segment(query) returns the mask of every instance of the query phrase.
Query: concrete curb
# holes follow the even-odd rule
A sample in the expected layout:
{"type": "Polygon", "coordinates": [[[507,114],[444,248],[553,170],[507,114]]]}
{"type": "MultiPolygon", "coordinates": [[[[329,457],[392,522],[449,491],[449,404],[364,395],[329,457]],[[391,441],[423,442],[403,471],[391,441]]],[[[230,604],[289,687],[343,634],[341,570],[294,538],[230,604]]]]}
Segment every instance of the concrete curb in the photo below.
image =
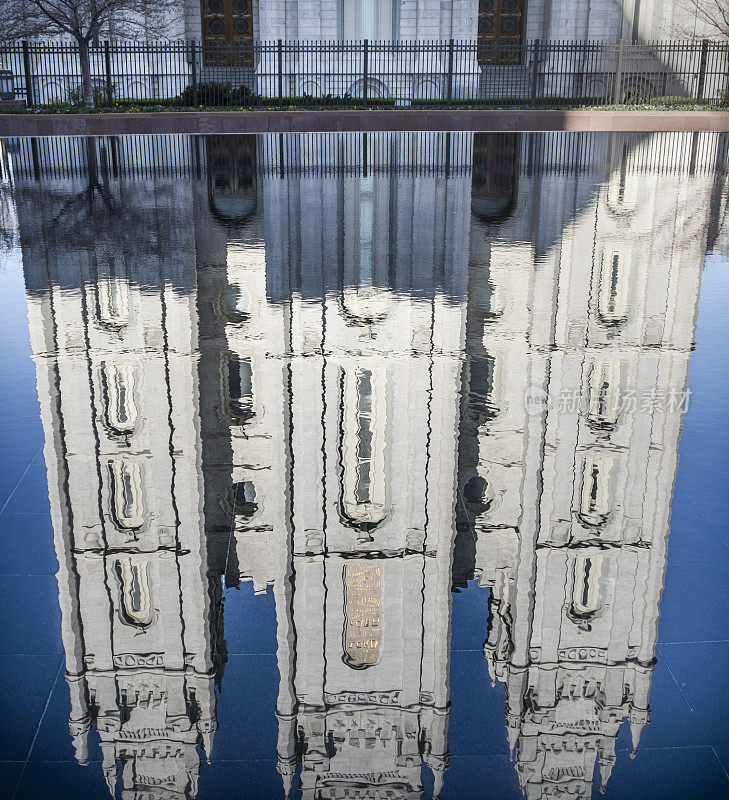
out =
{"type": "Polygon", "coordinates": [[[367,131],[629,131],[645,132],[666,131],[729,131],[729,111],[535,110],[398,110],[380,111],[212,111],[190,112],[68,114],[0,114],[0,136],[36,136],[158,134],[199,134],[367,131]]]}

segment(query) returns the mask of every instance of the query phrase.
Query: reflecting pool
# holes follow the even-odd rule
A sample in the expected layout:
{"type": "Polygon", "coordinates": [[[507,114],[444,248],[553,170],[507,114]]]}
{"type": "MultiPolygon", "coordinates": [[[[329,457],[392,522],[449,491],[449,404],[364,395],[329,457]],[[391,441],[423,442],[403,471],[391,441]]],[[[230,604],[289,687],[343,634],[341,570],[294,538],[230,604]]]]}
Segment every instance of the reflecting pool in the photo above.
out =
{"type": "Polygon", "coordinates": [[[725,134],[359,134],[11,139],[2,142],[0,273],[0,797],[149,800],[297,798],[324,800],[615,798],[729,797],[728,427],[729,137],[725,134]]]}

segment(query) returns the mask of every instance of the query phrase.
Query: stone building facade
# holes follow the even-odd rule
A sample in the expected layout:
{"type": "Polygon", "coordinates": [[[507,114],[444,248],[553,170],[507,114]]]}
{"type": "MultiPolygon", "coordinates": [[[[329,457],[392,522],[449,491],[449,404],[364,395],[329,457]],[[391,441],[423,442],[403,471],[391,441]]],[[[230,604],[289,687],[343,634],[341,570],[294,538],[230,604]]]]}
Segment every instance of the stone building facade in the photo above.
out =
{"type": "MultiPolygon", "coordinates": [[[[205,306],[220,309],[201,346],[203,383],[221,386],[214,426],[216,456],[204,470],[211,508],[231,497],[237,571],[228,581],[251,580],[257,593],[272,585],[276,601],[279,674],[277,765],[287,793],[298,768],[304,798],[341,797],[357,792],[379,797],[421,797],[421,764],[428,764],[439,785],[448,763],[447,741],[451,556],[454,533],[456,441],[468,227],[468,171],[462,161],[451,177],[440,167],[446,136],[372,137],[369,152],[362,136],[313,136],[291,141],[282,154],[276,137],[244,137],[234,142],[250,159],[255,148],[259,160],[258,185],[229,230],[216,230],[205,280],[205,306]],[[413,153],[424,155],[431,143],[430,160],[414,168],[413,153]]],[[[213,150],[231,141],[223,138],[207,142],[213,150]]]]}
{"type": "MultiPolygon", "coordinates": [[[[283,39],[338,40],[368,39],[373,40],[481,39],[485,41],[510,42],[534,39],[582,40],[587,39],[614,41],[620,39],[650,41],[669,37],[687,29],[690,14],[680,3],[669,0],[587,0],[575,4],[560,0],[453,0],[449,3],[438,0],[244,0],[193,0],[185,5],[184,31],[187,36],[201,39],[211,35],[217,40],[239,40],[248,37],[269,40],[283,39]],[[223,21],[222,29],[214,23],[211,32],[210,25],[215,18],[223,21]],[[242,20],[236,28],[235,19],[242,20]]],[[[693,20],[695,33],[701,34],[700,21],[693,20]]]]}
{"type": "MultiPolygon", "coordinates": [[[[178,97],[193,81],[230,83],[266,97],[279,97],[279,86],[284,97],[344,95],[391,98],[402,104],[419,99],[511,97],[530,98],[533,90],[543,97],[609,98],[617,93],[717,97],[726,89],[724,56],[715,54],[701,79],[702,49],[672,51],[649,47],[619,57],[615,47],[594,51],[536,48],[534,42],[644,43],[670,39],[717,37],[717,32],[690,13],[680,0],[533,0],[233,0],[187,0],[170,11],[165,36],[171,40],[192,40],[203,46],[193,60],[189,48],[177,47],[162,53],[131,48],[110,52],[109,69],[116,97],[144,99],[178,97]],[[318,43],[306,45],[277,48],[278,41],[318,43]],[[461,43],[449,57],[448,40],[461,43]],[[373,43],[365,59],[362,41],[373,43]],[[467,43],[481,44],[478,51],[467,43]]],[[[80,84],[79,66],[75,57],[56,55],[51,70],[48,54],[30,52],[29,60],[36,103],[67,101],[80,84]]],[[[112,17],[99,38],[140,37],[140,29],[112,17]]],[[[97,48],[92,58],[93,81],[101,89],[108,85],[104,52],[97,48]]],[[[13,70],[18,87],[24,84],[25,65],[18,52],[3,65],[13,70]]]]}
{"type": "Polygon", "coordinates": [[[162,179],[140,180],[131,188],[96,179],[93,168],[87,175],[16,186],[26,278],[29,328],[45,437],[44,452],[56,552],[66,678],[71,700],[69,729],[78,763],[85,764],[96,757],[96,745],[88,741],[92,730],[97,730],[105,779],[113,797],[119,782],[123,799],[171,800],[196,795],[200,761],[199,744],[210,756],[216,724],[215,595],[201,513],[201,449],[198,426],[197,336],[192,289],[195,271],[190,197],[183,183],[162,179]],[[134,251],[127,246],[129,229],[158,245],[134,251]]]}
{"type": "MultiPolygon", "coordinates": [[[[635,756],[642,730],[650,719],[650,694],[674,480],[701,274],[710,226],[711,178],[686,180],[691,171],[691,137],[680,136],[673,154],[658,166],[650,156],[654,137],[647,137],[632,150],[619,146],[605,156],[613,163],[607,181],[595,185],[588,174],[581,178],[523,174],[509,214],[485,216],[483,204],[476,205],[472,228],[466,361],[470,377],[461,416],[460,479],[464,504],[459,527],[473,548],[474,575],[491,591],[488,636],[483,649],[492,679],[505,684],[507,735],[525,798],[591,797],[595,765],[604,788],[615,763],[618,731],[627,718],[635,756]],[[544,239],[546,219],[559,221],[555,239],[544,239]]],[[[713,157],[726,160],[726,141],[717,140],[713,157]]],[[[517,143],[517,158],[530,157],[517,143]]]]}

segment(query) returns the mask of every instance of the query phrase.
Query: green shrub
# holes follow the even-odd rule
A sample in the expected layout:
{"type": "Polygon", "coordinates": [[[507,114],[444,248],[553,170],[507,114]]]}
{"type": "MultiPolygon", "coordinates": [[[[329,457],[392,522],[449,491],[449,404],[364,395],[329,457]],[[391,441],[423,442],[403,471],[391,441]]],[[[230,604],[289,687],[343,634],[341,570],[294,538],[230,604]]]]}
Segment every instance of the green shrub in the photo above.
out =
{"type": "Polygon", "coordinates": [[[194,106],[192,105],[217,107],[232,106],[240,106],[249,103],[252,95],[248,87],[244,86],[233,87],[230,82],[220,82],[210,81],[197,84],[197,103],[194,103],[193,87],[189,84],[179,96],[179,103],[184,106],[194,106]]]}
{"type": "Polygon", "coordinates": [[[117,98],[112,104],[112,106],[121,109],[129,109],[143,107],[152,107],[150,106],[170,108],[181,106],[180,97],[174,97],[172,98],[161,98],[157,99],[151,98],[117,98]]]}

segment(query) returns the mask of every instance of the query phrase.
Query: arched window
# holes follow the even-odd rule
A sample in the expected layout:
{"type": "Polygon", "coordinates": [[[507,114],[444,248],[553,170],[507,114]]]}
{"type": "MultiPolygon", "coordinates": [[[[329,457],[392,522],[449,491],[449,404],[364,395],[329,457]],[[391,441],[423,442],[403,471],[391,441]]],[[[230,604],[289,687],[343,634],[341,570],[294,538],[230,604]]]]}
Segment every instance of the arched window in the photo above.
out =
{"type": "Polygon", "coordinates": [[[590,392],[590,403],[588,415],[588,422],[591,427],[602,430],[611,430],[616,424],[619,412],[619,388],[620,366],[618,361],[603,359],[595,362],[592,367],[589,380],[590,392]]]}
{"type": "Polygon", "coordinates": [[[115,573],[119,583],[120,597],[119,617],[124,624],[142,628],[150,625],[155,620],[155,612],[149,572],[149,562],[145,559],[136,559],[131,557],[119,558],[115,563],[115,573]]]}
{"type": "Polygon", "coordinates": [[[487,354],[485,355],[472,357],[469,362],[469,378],[467,402],[467,408],[470,417],[479,424],[484,424],[490,421],[497,415],[499,410],[493,402],[496,361],[493,357],[487,354]]]}
{"type": "Polygon", "coordinates": [[[598,300],[598,315],[602,322],[611,325],[617,325],[627,320],[631,253],[627,252],[620,252],[613,250],[605,250],[602,255],[602,260],[600,276],[600,288],[598,300]]]}
{"type": "Polygon", "coordinates": [[[139,462],[126,458],[114,458],[109,463],[111,490],[111,516],[117,526],[122,529],[133,530],[141,528],[144,523],[143,477],[142,466],[139,462]]]}
{"type": "Polygon", "coordinates": [[[97,303],[99,320],[104,324],[113,327],[123,327],[129,320],[129,284],[126,278],[111,274],[109,275],[99,276],[97,284],[97,303]]]}
{"type": "Polygon", "coordinates": [[[228,492],[228,503],[231,510],[235,517],[243,520],[247,520],[252,518],[258,510],[257,497],[254,484],[250,481],[239,481],[230,486],[228,492]]]}
{"type": "Polygon", "coordinates": [[[234,283],[229,285],[223,293],[221,305],[223,313],[228,320],[234,323],[241,323],[246,321],[250,318],[251,302],[250,295],[246,287],[234,283]]]}
{"type": "Polygon", "coordinates": [[[568,614],[572,620],[578,623],[586,623],[598,616],[603,604],[602,587],[603,556],[599,554],[588,556],[578,556],[575,560],[573,570],[573,584],[571,602],[569,607],[568,614]]]}
{"type": "Polygon", "coordinates": [[[132,432],[135,426],[138,414],[135,399],[135,379],[134,366],[130,363],[102,362],[101,371],[103,394],[105,405],[105,419],[109,428],[116,433],[127,434],[132,432]]]}
{"type": "MultiPolygon", "coordinates": [[[[370,323],[383,318],[388,312],[390,306],[391,254],[390,226],[392,183],[388,175],[371,173],[367,175],[352,175],[345,179],[343,195],[344,237],[343,270],[343,310],[351,321],[358,323],[370,323]]],[[[362,144],[361,156],[364,160],[367,151],[362,144]]]]}
{"type": "Polygon", "coordinates": [[[352,562],[344,565],[343,580],[345,614],[343,636],[343,662],[349,667],[359,670],[373,666],[379,661],[382,641],[382,590],[381,567],[378,563],[352,562]]]}
{"type": "Polygon", "coordinates": [[[225,389],[227,394],[227,404],[229,415],[235,420],[236,424],[242,424],[254,415],[254,403],[252,366],[249,358],[230,355],[226,364],[227,378],[225,389]]]}
{"type": "Polygon", "coordinates": [[[201,0],[202,26],[202,34],[205,47],[205,64],[209,66],[224,64],[252,64],[252,48],[244,48],[245,44],[252,44],[253,36],[253,0],[201,0]],[[224,49],[222,45],[240,45],[234,49],[224,49]]]}
{"type": "Polygon", "coordinates": [[[384,461],[386,413],[383,377],[366,368],[342,372],[342,414],[340,436],[340,447],[342,466],[341,507],[342,516],[348,524],[368,530],[378,525],[386,516],[386,486],[384,461]]]}
{"type": "Polygon", "coordinates": [[[251,135],[231,136],[213,136],[206,140],[208,164],[208,196],[210,209],[213,216],[225,226],[238,226],[243,224],[256,212],[257,202],[256,156],[255,137],[251,135]]]}
{"type": "Polygon", "coordinates": [[[611,509],[610,504],[611,500],[610,491],[611,459],[605,455],[593,456],[588,454],[584,462],[580,509],[578,515],[579,519],[587,525],[594,526],[601,525],[607,521],[611,509]]]}
{"type": "Polygon", "coordinates": [[[523,43],[524,15],[524,0],[479,0],[478,27],[479,62],[483,64],[498,63],[519,63],[520,55],[518,50],[498,46],[517,45],[523,43]]]}
{"type": "Polygon", "coordinates": [[[514,133],[489,133],[479,132],[474,135],[473,148],[473,168],[471,209],[473,214],[486,224],[497,224],[509,218],[512,214],[516,205],[518,190],[518,161],[519,135],[514,133]]]}
{"type": "Polygon", "coordinates": [[[485,513],[490,507],[494,497],[494,493],[488,481],[482,476],[478,475],[473,475],[466,483],[463,488],[463,498],[465,503],[469,510],[476,514],[485,513]]]}
{"type": "Polygon", "coordinates": [[[617,214],[628,214],[636,209],[638,201],[638,187],[641,177],[636,171],[629,168],[629,149],[627,143],[623,146],[619,167],[613,171],[609,179],[607,191],[607,204],[609,209],[617,214]]]}

